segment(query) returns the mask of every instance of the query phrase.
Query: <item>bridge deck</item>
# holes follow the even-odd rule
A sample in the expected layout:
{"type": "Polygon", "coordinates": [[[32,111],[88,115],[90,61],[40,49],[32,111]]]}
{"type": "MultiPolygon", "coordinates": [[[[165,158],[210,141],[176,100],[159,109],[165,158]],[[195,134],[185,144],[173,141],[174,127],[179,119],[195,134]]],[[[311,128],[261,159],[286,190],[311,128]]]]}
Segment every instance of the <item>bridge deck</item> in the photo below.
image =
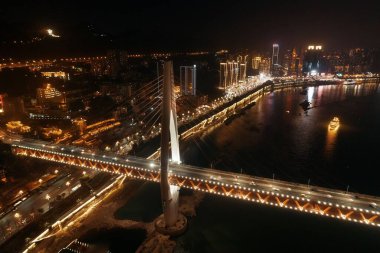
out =
{"type": "MultiPolygon", "coordinates": [[[[171,163],[170,168],[170,184],[185,188],[262,204],[294,210],[311,214],[325,216],[380,227],[380,198],[366,195],[348,193],[336,190],[281,181],[210,169],[171,163]]],[[[12,140],[12,149],[15,154],[32,157],[79,167],[117,174],[122,174],[128,177],[156,182],[160,182],[160,167],[157,161],[130,156],[122,157],[112,156],[106,153],[92,151],[76,147],[60,145],[55,145],[33,140],[19,140],[12,140]]]]}

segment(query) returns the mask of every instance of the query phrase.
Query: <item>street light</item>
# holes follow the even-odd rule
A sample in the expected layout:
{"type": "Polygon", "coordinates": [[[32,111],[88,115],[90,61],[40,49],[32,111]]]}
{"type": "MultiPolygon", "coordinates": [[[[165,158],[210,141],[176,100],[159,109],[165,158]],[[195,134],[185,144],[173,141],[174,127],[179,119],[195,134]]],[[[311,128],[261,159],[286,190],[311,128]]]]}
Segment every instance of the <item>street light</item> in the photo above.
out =
{"type": "Polygon", "coordinates": [[[70,186],[70,182],[68,180],[66,183],[66,186],[70,186]]]}
{"type": "Polygon", "coordinates": [[[43,180],[41,179],[40,179],[37,181],[41,184],[43,180]]]}
{"type": "Polygon", "coordinates": [[[55,174],[59,174],[57,173],[60,171],[56,170],[54,172],[55,174]]]}
{"type": "Polygon", "coordinates": [[[45,196],[46,200],[50,200],[50,198],[51,198],[49,194],[46,194],[46,198],[45,196]]]}

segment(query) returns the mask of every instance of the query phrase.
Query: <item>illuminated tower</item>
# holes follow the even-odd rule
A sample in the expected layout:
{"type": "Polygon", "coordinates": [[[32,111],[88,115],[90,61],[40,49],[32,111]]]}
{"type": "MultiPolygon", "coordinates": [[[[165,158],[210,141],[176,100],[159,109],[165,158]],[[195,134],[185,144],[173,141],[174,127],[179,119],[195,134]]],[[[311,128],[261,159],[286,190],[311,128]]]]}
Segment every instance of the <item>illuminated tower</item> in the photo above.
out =
{"type": "Polygon", "coordinates": [[[273,44],[272,59],[272,66],[278,65],[279,51],[279,44],[273,44]]]}
{"type": "Polygon", "coordinates": [[[252,68],[255,70],[259,70],[259,69],[261,62],[261,57],[259,56],[255,56],[257,57],[253,57],[252,60],[252,68]]]}
{"type": "Polygon", "coordinates": [[[243,59],[243,57],[240,58],[239,67],[239,82],[244,82],[246,78],[246,74],[247,62],[248,55],[245,55],[243,59]]]}
{"type": "Polygon", "coordinates": [[[233,71],[232,80],[232,84],[235,85],[238,83],[239,67],[239,63],[237,62],[233,61],[233,71]]]}
{"type": "Polygon", "coordinates": [[[272,56],[271,69],[271,73],[273,76],[277,76],[279,71],[279,64],[278,60],[279,56],[279,44],[273,44],[272,56]]]}
{"type": "Polygon", "coordinates": [[[196,65],[192,65],[194,66],[180,66],[180,80],[181,94],[184,95],[196,95],[196,65]]]}
{"type": "Polygon", "coordinates": [[[322,65],[323,55],[322,46],[320,45],[314,46],[316,45],[309,45],[307,49],[304,53],[303,62],[303,73],[308,76],[315,76],[320,74],[322,69],[322,65]]]}
{"type": "Polygon", "coordinates": [[[290,68],[288,74],[289,75],[297,75],[297,70],[299,62],[298,56],[295,48],[293,48],[291,56],[290,68]]]}
{"type": "Polygon", "coordinates": [[[228,84],[228,70],[227,63],[220,63],[220,82],[219,87],[222,89],[226,89],[226,88],[228,84]]]}
{"type": "Polygon", "coordinates": [[[160,217],[155,224],[158,231],[165,234],[176,233],[184,230],[187,224],[186,219],[183,215],[179,213],[178,207],[179,187],[174,185],[170,185],[169,180],[170,177],[169,172],[169,156],[171,152],[171,163],[180,163],[180,159],[177,122],[176,107],[173,85],[173,72],[172,61],[164,62],[164,75],[161,121],[162,128],[161,133],[161,169],[160,173],[161,195],[163,211],[163,216],[160,217]]]}

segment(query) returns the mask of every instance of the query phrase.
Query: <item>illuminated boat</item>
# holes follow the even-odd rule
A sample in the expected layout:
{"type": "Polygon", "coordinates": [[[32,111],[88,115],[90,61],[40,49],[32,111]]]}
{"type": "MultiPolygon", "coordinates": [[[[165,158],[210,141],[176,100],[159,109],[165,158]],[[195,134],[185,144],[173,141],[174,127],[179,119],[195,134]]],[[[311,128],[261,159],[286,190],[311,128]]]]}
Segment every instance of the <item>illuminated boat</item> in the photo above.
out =
{"type": "Polygon", "coordinates": [[[329,126],[329,130],[335,130],[339,128],[340,122],[338,117],[334,117],[332,121],[330,121],[329,126]]]}

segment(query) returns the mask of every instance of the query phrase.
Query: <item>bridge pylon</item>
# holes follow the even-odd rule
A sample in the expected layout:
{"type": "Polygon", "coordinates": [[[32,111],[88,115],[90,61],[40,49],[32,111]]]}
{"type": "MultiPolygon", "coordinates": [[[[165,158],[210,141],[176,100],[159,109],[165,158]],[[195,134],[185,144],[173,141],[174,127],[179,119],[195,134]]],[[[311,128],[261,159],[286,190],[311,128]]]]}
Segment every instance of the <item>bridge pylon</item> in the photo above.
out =
{"type": "Polygon", "coordinates": [[[186,229],[187,223],[186,218],[181,214],[180,214],[178,209],[179,203],[179,186],[170,185],[168,172],[169,168],[169,154],[171,149],[171,161],[175,163],[180,163],[180,158],[177,121],[176,109],[176,105],[173,86],[174,86],[173,66],[171,61],[164,62],[164,72],[163,95],[162,103],[161,124],[161,169],[160,174],[161,194],[163,210],[163,216],[160,216],[155,223],[157,231],[165,234],[176,235],[182,233],[186,229]]]}

